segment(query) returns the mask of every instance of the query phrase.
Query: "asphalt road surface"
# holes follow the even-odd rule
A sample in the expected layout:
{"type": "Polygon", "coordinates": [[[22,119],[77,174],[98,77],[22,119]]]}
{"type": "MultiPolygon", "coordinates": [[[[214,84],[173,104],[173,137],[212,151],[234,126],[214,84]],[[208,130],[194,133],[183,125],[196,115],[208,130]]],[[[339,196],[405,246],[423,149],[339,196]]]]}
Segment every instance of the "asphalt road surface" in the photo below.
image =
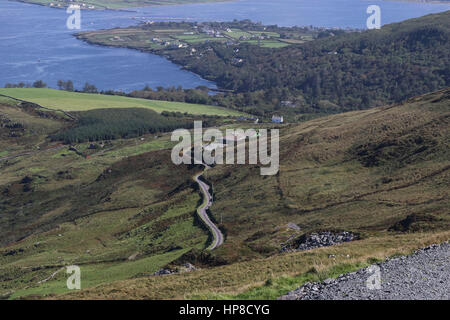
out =
{"type": "Polygon", "coordinates": [[[212,250],[222,245],[224,240],[224,236],[220,230],[210,219],[207,213],[207,211],[211,206],[213,202],[209,189],[210,188],[207,184],[200,180],[200,178],[203,173],[201,173],[195,176],[195,180],[199,185],[201,190],[204,195],[205,199],[204,203],[198,208],[198,213],[200,217],[203,221],[208,227],[213,234],[214,238],[212,245],[207,249],[212,250]]]}

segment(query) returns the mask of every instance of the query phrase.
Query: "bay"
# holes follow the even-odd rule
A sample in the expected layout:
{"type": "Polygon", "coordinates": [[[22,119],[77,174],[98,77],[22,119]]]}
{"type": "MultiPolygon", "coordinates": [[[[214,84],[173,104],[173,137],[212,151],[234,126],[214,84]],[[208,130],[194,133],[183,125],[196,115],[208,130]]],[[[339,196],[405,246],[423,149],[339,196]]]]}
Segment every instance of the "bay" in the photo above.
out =
{"type": "MultiPolygon", "coordinates": [[[[85,82],[93,83],[101,90],[121,90],[126,92],[142,88],[146,85],[153,87],[181,86],[186,89],[202,85],[214,88],[215,84],[183,69],[162,57],[129,49],[111,48],[90,45],[80,41],[73,37],[74,30],[67,29],[66,22],[69,15],[65,10],[4,0],[0,0],[0,84],[2,88],[6,83],[29,82],[42,79],[52,87],[56,87],[57,80],[73,80],[77,88],[81,88],[85,82]]],[[[81,31],[95,30],[130,26],[146,20],[163,21],[226,21],[248,19],[266,24],[277,24],[281,26],[307,25],[331,27],[364,29],[368,15],[365,11],[369,5],[380,5],[383,25],[436,12],[449,11],[450,5],[440,4],[388,1],[343,0],[241,0],[229,2],[136,8],[124,10],[82,11],[81,31]]]]}

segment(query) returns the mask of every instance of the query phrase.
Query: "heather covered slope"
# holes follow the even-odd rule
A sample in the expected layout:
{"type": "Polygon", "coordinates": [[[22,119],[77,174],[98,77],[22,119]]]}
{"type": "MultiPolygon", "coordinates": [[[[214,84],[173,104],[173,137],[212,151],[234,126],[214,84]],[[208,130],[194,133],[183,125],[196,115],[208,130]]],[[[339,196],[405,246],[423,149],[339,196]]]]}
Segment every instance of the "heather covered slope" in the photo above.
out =
{"type": "MultiPolygon", "coordinates": [[[[43,151],[0,162],[2,211],[3,241],[21,234],[24,239],[1,249],[1,294],[6,297],[101,298],[276,298],[308,281],[352,271],[393,254],[403,253],[449,239],[448,194],[450,90],[446,89],[408,100],[401,104],[347,113],[280,127],[280,171],[277,176],[261,177],[259,168],[254,166],[216,166],[207,172],[207,178],[214,190],[213,218],[219,223],[226,236],[225,243],[210,256],[198,253],[207,246],[208,235],[195,220],[195,209],[201,199],[191,178],[199,169],[182,166],[176,167],[169,162],[171,144],[168,136],[116,140],[102,153],[96,150],[86,159],[67,149],[43,151]],[[361,240],[305,252],[280,253],[281,247],[307,233],[321,230],[345,230],[360,235],[361,240]],[[64,271],[44,283],[38,283],[69,263],[82,267],[84,290],[65,296],[54,295],[67,293],[64,271]],[[188,261],[203,269],[186,274],[154,277],[148,276],[166,265],[179,265],[188,261]]],[[[78,150],[88,150],[89,143],[77,145],[78,150]]],[[[50,133],[61,120],[54,120],[50,133]]]]}
{"type": "MultiPolygon", "coordinates": [[[[281,168],[278,177],[260,177],[259,168],[252,166],[217,166],[208,171],[208,178],[214,187],[214,203],[212,214],[226,232],[226,242],[214,254],[228,261],[228,265],[201,269],[187,274],[143,278],[116,282],[54,298],[131,298],[135,299],[188,298],[274,299],[295,289],[307,281],[319,281],[361,268],[394,255],[406,254],[432,243],[439,243],[449,239],[448,197],[449,139],[448,124],[450,91],[446,89],[409,100],[402,104],[331,116],[283,128],[281,132],[281,168]],[[314,230],[349,230],[361,236],[361,240],[305,251],[280,253],[281,245],[314,230]],[[291,227],[296,224],[300,230],[291,227]]],[[[195,255],[189,254],[184,257],[195,263],[195,255]]]]}
{"type": "Polygon", "coordinates": [[[448,216],[449,164],[449,131],[450,92],[448,89],[412,99],[403,104],[337,115],[289,126],[281,131],[280,152],[280,171],[276,177],[260,177],[258,168],[250,167],[217,166],[208,176],[215,189],[215,202],[212,211],[217,220],[223,219],[223,226],[227,234],[227,240],[220,252],[232,260],[275,253],[294,231],[284,227],[290,222],[301,226],[301,233],[323,229],[338,229],[370,235],[388,232],[411,232],[449,229],[450,223],[448,216]]]}
{"type": "Polygon", "coordinates": [[[13,298],[67,291],[64,272],[59,272],[64,265],[78,264],[83,266],[84,287],[154,272],[194,248],[200,250],[208,246],[208,234],[196,220],[195,211],[201,199],[192,176],[201,171],[199,167],[174,166],[170,160],[171,135],[151,134],[134,138],[78,143],[72,146],[50,141],[50,136],[73,125],[74,120],[65,118],[63,113],[45,111],[33,105],[2,98],[0,102],[0,142],[2,147],[0,162],[0,296],[13,298]],[[56,271],[55,277],[46,279],[56,271]]]}

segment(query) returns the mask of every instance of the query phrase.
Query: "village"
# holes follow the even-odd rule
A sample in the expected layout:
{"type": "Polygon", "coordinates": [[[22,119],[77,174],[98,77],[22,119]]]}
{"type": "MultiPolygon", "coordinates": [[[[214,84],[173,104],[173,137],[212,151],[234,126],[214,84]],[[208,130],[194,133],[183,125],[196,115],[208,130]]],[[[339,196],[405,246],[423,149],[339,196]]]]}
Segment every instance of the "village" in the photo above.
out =
{"type": "Polygon", "coordinates": [[[70,7],[78,9],[85,9],[92,10],[96,9],[96,6],[94,5],[88,4],[74,0],[64,0],[62,1],[49,2],[51,3],[47,4],[51,7],[59,8],[70,7]]]}
{"type": "MultiPolygon", "coordinates": [[[[248,20],[228,22],[197,22],[193,23],[185,22],[161,22],[135,17],[134,19],[141,22],[140,26],[131,28],[122,29],[118,29],[116,34],[111,38],[103,40],[142,43],[146,43],[146,48],[155,49],[179,49],[192,47],[191,51],[191,55],[195,55],[198,50],[194,47],[199,44],[218,43],[222,43],[228,46],[236,46],[242,44],[249,44],[267,48],[280,48],[292,45],[304,43],[321,37],[349,31],[350,30],[333,29],[321,28],[309,26],[301,27],[292,27],[264,26],[259,23],[252,22],[248,20]]],[[[239,63],[243,62],[238,59],[234,63],[239,63]]]]}

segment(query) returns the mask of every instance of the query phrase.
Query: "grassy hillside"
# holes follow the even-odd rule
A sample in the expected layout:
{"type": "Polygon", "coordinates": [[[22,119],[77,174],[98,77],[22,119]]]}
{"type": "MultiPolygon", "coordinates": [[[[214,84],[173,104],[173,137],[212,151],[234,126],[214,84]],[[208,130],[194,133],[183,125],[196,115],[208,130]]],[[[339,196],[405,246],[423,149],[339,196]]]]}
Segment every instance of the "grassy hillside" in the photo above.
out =
{"type": "Polygon", "coordinates": [[[260,177],[258,168],[251,166],[244,167],[220,166],[209,172],[208,178],[215,187],[215,202],[212,213],[219,220],[223,217],[223,226],[227,231],[227,242],[218,252],[232,261],[272,254],[280,250],[280,244],[296,233],[285,227],[289,222],[295,223],[301,227],[301,233],[322,229],[338,229],[357,232],[367,236],[384,233],[408,219],[412,221],[406,231],[450,230],[450,221],[448,213],[449,199],[450,150],[449,145],[450,89],[409,100],[404,104],[341,114],[289,126],[282,131],[280,141],[280,171],[276,177],[260,177]]]}
{"type": "Polygon", "coordinates": [[[160,113],[164,111],[188,113],[192,114],[203,115],[236,116],[243,114],[233,110],[212,106],[174,102],[130,98],[126,97],[95,94],[80,93],[49,89],[22,88],[6,89],[1,88],[0,93],[5,95],[39,104],[45,107],[50,108],[67,111],[84,111],[96,109],[115,108],[148,108],[160,113]]]}
{"type": "MultiPolygon", "coordinates": [[[[281,127],[280,172],[277,176],[260,176],[258,166],[217,166],[208,171],[207,178],[213,184],[215,202],[211,209],[213,217],[220,222],[226,236],[225,244],[208,257],[195,254],[208,245],[208,236],[195,219],[195,209],[201,199],[191,178],[200,168],[171,165],[169,135],[111,141],[101,151],[93,151],[87,160],[68,148],[46,149],[42,137],[64,124],[65,119],[36,113],[11,103],[0,107],[4,117],[21,117],[24,128],[34,137],[31,125],[47,119],[46,131],[33,138],[33,145],[40,144],[40,149],[13,159],[0,160],[0,241],[0,294],[5,297],[96,298],[275,298],[298,286],[304,281],[324,278],[357,268],[378,260],[450,238],[449,200],[449,140],[450,88],[409,100],[403,104],[347,113],[281,127]],[[309,232],[323,229],[344,230],[360,233],[362,240],[304,252],[280,254],[282,244],[309,232]],[[53,273],[70,264],[80,265],[82,272],[82,291],[67,294],[65,270],[50,278],[53,273]],[[165,265],[179,265],[187,261],[203,268],[192,273],[157,277],[148,276],[165,265]],[[208,267],[208,259],[213,262],[227,262],[224,266],[208,267]],[[288,223],[298,224],[300,231],[289,228],[288,223]]],[[[30,146],[15,137],[4,135],[9,155],[29,151],[30,146]]],[[[86,151],[89,144],[77,144],[77,150],[86,151]]]]}
{"type": "Polygon", "coordinates": [[[386,258],[402,254],[409,254],[414,250],[421,248],[433,243],[440,243],[450,238],[450,232],[410,234],[372,238],[356,242],[347,243],[339,246],[322,248],[311,251],[283,254],[264,259],[260,259],[207,269],[199,270],[191,273],[158,277],[142,277],[135,279],[120,281],[62,295],[49,295],[47,299],[231,299],[275,299],[298,287],[308,281],[322,281],[328,278],[337,276],[342,273],[355,271],[359,268],[386,258]]]}
{"type": "MultiPolygon", "coordinates": [[[[76,150],[72,150],[67,146],[49,142],[47,136],[68,125],[68,121],[56,113],[40,111],[12,101],[2,101],[0,107],[2,123],[19,123],[23,131],[21,136],[9,134],[18,130],[14,127],[0,127],[2,150],[0,157],[0,246],[0,295],[14,297],[33,294],[43,294],[67,291],[65,284],[57,278],[39,283],[68,263],[83,264],[84,286],[88,287],[121,279],[128,279],[138,275],[151,274],[191,249],[204,249],[208,244],[208,235],[195,220],[195,209],[201,200],[191,177],[201,169],[193,167],[175,166],[170,162],[170,149],[173,145],[169,135],[149,135],[136,139],[105,141],[105,146],[94,150],[87,149],[90,143],[75,144],[76,150]],[[90,154],[89,159],[78,153],[90,154]]],[[[66,275],[62,272],[59,277],[66,275]]]]}
{"type": "Polygon", "coordinates": [[[0,158],[24,149],[31,149],[44,140],[50,133],[58,131],[64,127],[64,123],[58,120],[57,116],[53,117],[47,116],[42,110],[38,111],[27,112],[26,109],[16,107],[17,102],[13,100],[2,97],[0,97],[0,158]],[[42,118],[39,114],[43,115],[42,118]]]}
{"type": "Polygon", "coordinates": [[[215,201],[212,211],[218,222],[223,215],[223,226],[227,232],[226,243],[215,253],[230,262],[237,261],[228,265],[197,271],[189,274],[121,281],[54,298],[182,298],[273,299],[297,287],[306,281],[320,280],[353,270],[393,255],[404,254],[430,243],[448,240],[450,236],[449,201],[449,144],[450,89],[409,100],[404,104],[338,115],[287,127],[282,131],[280,175],[273,177],[261,177],[256,167],[217,166],[207,175],[215,190],[215,201]],[[342,229],[360,233],[362,240],[331,247],[302,252],[279,254],[280,244],[304,233],[323,229],[342,229]],[[286,225],[290,222],[301,226],[301,231],[292,230],[286,225]]]}

